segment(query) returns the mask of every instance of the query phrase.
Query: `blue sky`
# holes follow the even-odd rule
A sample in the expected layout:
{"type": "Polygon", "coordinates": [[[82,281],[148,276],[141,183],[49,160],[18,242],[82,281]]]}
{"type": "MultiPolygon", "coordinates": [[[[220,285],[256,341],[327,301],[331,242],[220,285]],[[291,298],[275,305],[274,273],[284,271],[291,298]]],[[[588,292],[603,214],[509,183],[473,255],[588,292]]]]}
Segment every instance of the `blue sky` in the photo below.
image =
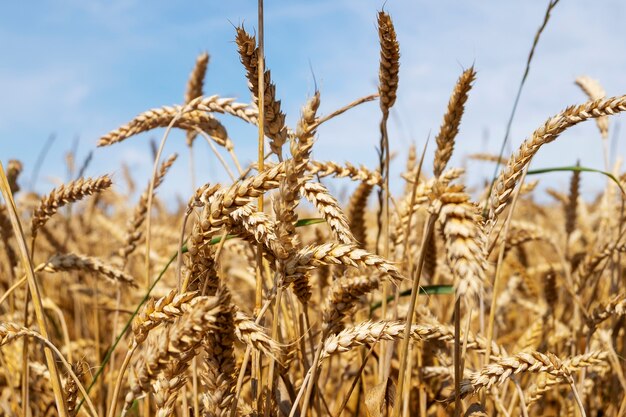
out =
{"type": "MultiPolygon", "coordinates": [[[[0,17],[0,154],[3,162],[16,157],[26,165],[22,183],[27,186],[38,152],[52,132],[56,135],[55,145],[41,169],[37,189],[46,190],[65,178],[64,156],[78,137],[78,161],[94,148],[98,138],[146,109],[181,102],[189,73],[199,53],[206,50],[211,56],[204,92],[250,100],[245,79],[236,51],[233,26],[243,22],[251,32],[256,27],[256,2],[236,0],[172,2],[167,1],[63,0],[37,2],[5,2],[0,17]]],[[[414,141],[421,148],[426,137],[437,133],[451,90],[462,69],[474,64],[479,74],[470,96],[452,164],[464,165],[464,154],[483,151],[497,152],[532,39],[542,19],[547,1],[386,1],[385,8],[393,17],[401,47],[400,95],[391,120],[391,146],[401,157],[395,167],[402,166],[408,145],[414,141]]],[[[291,125],[295,124],[301,106],[314,90],[313,71],[322,96],[321,114],[326,114],[352,100],[376,91],[378,64],[378,46],[375,19],[382,2],[347,0],[323,1],[265,1],[267,63],[291,125]]],[[[587,74],[600,80],[610,96],[626,93],[626,41],[621,32],[626,13],[626,3],[619,0],[600,1],[562,0],[542,37],[512,131],[512,146],[516,146],[547,118],[568,105],[586,100],[573,81],[578,75],[587,74]]],[[[320,128],[313,156],[321,160],[350,161],[376,167],[379,111],[377,103],[369,103],[320,128]]],[[[570,165],[580,158],[583,165],[603,168],[601,141],[593,122],[569,130],[561,139],[543,149],[533,163],[535,167],[570,165]]],[[[110,148],[96,150],[88,174],[113,173],[123,190],[120,163],[127,162],[142,188],[151,170],[149,138],[161,139],[163,130],[135,137],[110,148]]],[[[177,193],[186,199],[191,191],[184,135],[177,131],[169,138],[166,153],[179,152],[180,158],[162,192],[177,193]]],[[[223,118],[243,162],[255,159],[256,130],[236,120],[223,118]]],[[[195,146],[199,180],[214,182],[227,180],[205,142],[197,141],[195,146]]],[[[468,177],[476,182],[491,174],[492,167],[469,161],[468,177]]],[[[541,181],[557,188],[567,187],[567,175],[544,176],[541,181]]],[[[583,180],[588,193],[601,186],[604,180],[592,176],[583,180]]],[[[616,153],[626,154],[623,134],[612,135],[616,153]]],[[[622,117],[611,118],[611,127],[624,121],[622,117]]]]}

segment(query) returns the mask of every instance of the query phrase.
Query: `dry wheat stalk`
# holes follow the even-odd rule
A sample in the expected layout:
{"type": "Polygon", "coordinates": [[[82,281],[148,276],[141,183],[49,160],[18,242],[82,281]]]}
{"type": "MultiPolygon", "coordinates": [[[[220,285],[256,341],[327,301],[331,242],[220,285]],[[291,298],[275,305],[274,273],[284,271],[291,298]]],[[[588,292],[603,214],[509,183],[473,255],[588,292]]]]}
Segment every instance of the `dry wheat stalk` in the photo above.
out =
{"type": "Polygon", "coordinates": [[[452,154],[454,147],[454,141],[458,132],[466,101],[476,74],[473,67],[468,68],[470,69],[465,70],[459,78],[456,84],[448,105],[447,111],[439,132],[436,137],[437,147],[434,163],[433,171],[435,177],[439,177],[443,172],[452,154]]]}
{"type": "MultiPolygon", "coordinates": [[[[209,54],[203,51],[197,58],[193,69],[189,77],[185,94],[185,104],[189,103],[192,100],[203,95],[204,79],[205,78],[209,59],[209,54]]],[[[187,145],[192,146],[194,140],[198,133],[189,129],[186,136],[187,145]]]]}
{"type": "Polygon", "coordinates": [[[43,271],[53,273],[63,271],[88,271],[100,274],[104,277],[109,279],[113,283],[120,283],[128,285],[131,287],[137,287],[134,278],[122,271],[95,258],[77,254],[71,253],[67,254],[58,254],[51,257],[43,267],[43,271]]]}
{"type": "Polygon", "coordinates": [[[555,140],[562,132],[579,123],[589,119],[616,114],[626,110],[626,95],[593,101],[576,106],[571,106],[549,119],[527,139],[523,142],[518,151],[512,155],[505,168],[499,175],[493,187],[493,192],[489,204],[490,211],[489,218],[492,222],[505,209],[512,196],[513,191],[524,170],[538,151],[540,147],[555,140]]]}
{"type": "MultiPolygon", "coordinates": [[[[285,124],[285,115],[281,109],[281,101],[276,99],[276,86],[272,83],[270,71],[266,69],[264,73],[264,129],[265,135],[271,139],[270,146],[273,152],[282,160],[282,148],[287,140],[288,134],[285,124]]],[[[236,41],[241,61],[246,71],[246,77],[248,81],[248,85],[253,97],[254,104],[258,105],[259,78],[258,69],[258,50],[255,37],[248,34],[242,26],[236,28],[236,41]]]]}
{"type": "Polygon", "coordinates": [[[38,207],[33,213],[31,225],[31,233],[34,238],[39,230],[57,212],[59,208],[82,199],[87,196],[98,193],[108,188],[113,184],[108,174],[94,179],[90,178],[82,178],[63,185],[51,191],[49,195],[42,198],[41,202],[38,207]]]}

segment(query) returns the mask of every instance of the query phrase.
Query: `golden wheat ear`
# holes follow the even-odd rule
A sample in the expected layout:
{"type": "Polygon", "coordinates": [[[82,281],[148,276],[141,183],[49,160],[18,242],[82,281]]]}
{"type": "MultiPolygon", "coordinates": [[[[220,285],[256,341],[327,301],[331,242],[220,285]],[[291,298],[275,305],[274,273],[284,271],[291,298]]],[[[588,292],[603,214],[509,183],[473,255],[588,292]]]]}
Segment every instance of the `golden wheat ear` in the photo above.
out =
{"type": "MultiPolygon", "coordinates": [[[[276,99],[276,86],[272,83],[270,71],[266,69],[264,73],[264,132],[266,136],[270,138],[270,146],[273,152],[282,160],[282,147],[286,143],[288,136],[288,132],[285,123],[285,115],[281,108],[281,101],[276,99]]],[[[246,77],[248,81],[248,85],[252,95],[254,103],[258,105],[259,100],[257,96],[259,89],[258,57],[259,53],[255,36],[248,34],[242,26],[236,28],[236,43],[238,47],[240,59],[246,71],[246,77]]]]}
{"type": "Polygon", "coordinates": [[[55,189],[48,195],[43,197],[38,207],[33,214],[31,224],[31,234],[34,238],[37,234],[38,230],[43,227],[50,218],[56,214],[61,207],[81,200],[88,196],[99,193],[109,188],[112,184],[111,178],[107,175],[95,178],[82,178],[63,185],[55,189]]]}
{"type": "MultiPolygon", "coordinates": [[[[194,99],[203,96],[203,87],[209,61],[209,54],[203,51],[197,58],[193,69],[189,77],[185,94],[185,104],[187,104],[194,99]]],[[[186,144],[191,147],[197,135],[196,131],[188,130],[186,133],[186,144]]]]}

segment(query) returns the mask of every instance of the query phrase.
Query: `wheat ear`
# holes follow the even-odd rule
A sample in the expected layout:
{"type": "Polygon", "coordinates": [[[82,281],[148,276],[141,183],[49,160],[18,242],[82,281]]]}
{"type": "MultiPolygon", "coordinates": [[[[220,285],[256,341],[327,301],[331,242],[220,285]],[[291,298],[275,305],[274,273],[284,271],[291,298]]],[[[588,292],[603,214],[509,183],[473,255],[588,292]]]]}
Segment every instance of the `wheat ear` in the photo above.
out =
{"type": "Polygon", "coordinates": [[[306,182],[303,187],[304,194],[307,199],[314,204],[324,219],[339,242],[346,244],[351,244],[356,241],[350,229],[349,223],[338,202],[321,183],[313,182],[306,182]]]}
{"type": "Polygon", "coordinates": [[[142,309],[133,320],[132,325],[132,330],[134,337],[134,343],[138,345],[145,341],[150,331],[163,323],[171,322],[185,313],[183,307],[198,295],[198,291],[193,291],[182,293],[172,290],[166,295],[156,300],[152,297],[142,308],[142,309]]]}
{"type": "Polygon", "coordinates": [[[476,393],[483,389],[488,389],[495,385],[500,385],[506,381],[509,377],[527,372],[534,373],[548,373],[556,375],[560,375],[566,373],[566,368],[563,368],[563,363],[554,355],[549,353],[545,354],[534,351],[523,352],[507,357],[501,358],[494,363],[487,365],[480,371],[473,374],[471,378],[461,381],[461,389],[460,393],[461,397],[476,393]]]}
{"type": "Polygon", "coordinates": [[[74,271],[89,271],[100,274],[108,279],[112,282],[125,284],[133,287],[137,287],[134,278],[124,272],[104,263],[100,259],[72,253],[67,254],[58,254],[51,257],[44,266],[43,271],[47,272],[74,271]]]}
{"type": "Polygon", "coordinates": [[[354,181],[361,181],[373,185],[382,185],[382,178],[380,172],[371,170],[363,166],[357,167],[348,162],[341,164],[331,161],[317,161],[313,160],[308,163],[307,170],[310,174],[321,177],[332,176],[339,178],[349,178],[354,181]]]}
{"type": "Polygon", "coordinates": [[[441,223],[444,240],[444,246],[448,263],[452,270],[455,278],[456,296],[460,297],[465,295],[470,299],[476,299],[485,283],[485,272],[487,265],[482,248],[484,244],[485,237],[481,225],[481,216],[479,208],[469,200],[469,196],[464,192],[449,192],[442,195],[441,200],[443,205],[439,215],[439,222],[441,223]]]}
{"type": "Polygon", "coordinates": [[[216,316],[216,329],[207,336],[204,345],[206,356],[205,362],[207,366],[202,378],[207,390],[203,398],[206,414],[217,416],[225,416],[229,412],[234,396],[236,381],[235,371],[236,367],[234,352],[235,329],[234,322],[234,309],[231,303],[230,295],[226,289],[222,287],[220,295],[221,311],[216,316]]]}
{"type": "Polygon", "coordinates": [[[326,265],[342,265],[354,267],[371,267],[376,269],[393,282],[398,284],[405,278],[395,266],[382,257],[370,253],[352,244],[328,243],[320,245],[306,247],[299,251],[295,257],[287,263],[286,268],[287,279],[294,279],[296,276],[316,267],[326,265]]]}
{"type": "MultiPolygon", "coordinates": [[[[598,80],[592,79],[591,77],[582,75],[576,78],[575,83],[583,90],[590,100],[596,100],[606,98],[606,92],[598,80]]],[[[603,116],[596,119],[596,123],[603,139],[607,139],[608,137],[609,121],[607,116],[603,116]]]]}
{"type": "MultiPolygon", "coordinates": [[[[271,139],[270,146],[273,152],[282,160],[282,148],[287,139],[288,133],[285,124],[285,115],[281,109],[281,101],[276,99],[276,87],[271,81],[271,75],[269,70],[265,70],[264,75],[264,129],[265,135],[271,139]]],[[[252,94],[254,103],[258,104],[259,79],[258,68],[258,60],[259,48],[257,47],[255,37],[248,34],[243,27],[237,27],[236,41],[238,48],[241,62],[246,70],[246,75],[248,82],[249,88],[252,94]]]]}
{"type": "Polygon", "coordinates": [[[489,202],[489,218],[493,223],[497,216],[505,209],[511,198],[514,189],[528,164],[542,146],[555,140],[562,132],[575,125],[589,119],[616,114],[626,110],[626,95],[593,101],[576,106],[571,106],[549,119],[527,139],[523,142],[518,151],[511,156],[506,167],[502,170],[494,184],[493,193],[489,202]]]}
{"type": "MultiPolygon", "coordinates": [[[[132,217],[127,224],[123,245],[118,252],[121,257],[126,261],[130,255],[136,248],[137,244],[142,237],[141,227],[146,219],[150,187],[148,186],[141,195],[132,217]]],[[[156,190],[162,183],[166,174],[177,158],[177,154],[173,154],[164,161],[161,165],[154,182],[154,190],[156,190]]]]}
{"type": "MultiPolygon", "coordinates": [[[[346,329],[329,337],[325,341],[321,357],[323,359],[327,358],[333,354],[345,352],[362,345],[375,343],[380,340],[400,340],[404,337],[405,323],[398,321],[367,321],[346,329]]],[[[454,342],[454,331],[452,327],[435,324],[412,324],[410,331],[410,338],[414,340],[435,341],[450,343],[454,342]]],[[[484,339],[468,335],[468,349],[484,350],[486,343],[484,339]]]]}
{"type": "Polygon", "coordinates": [[[378,12],[378,30],[380,46],[379,85],[380,105],[383,113],[388,113],[390,108],[395,104],[398,85],[399,73],[399,61],[400,55],[396,32],[392,21],[389,15],[383,11],[378,12]]]}
{"type": "Polygon", "coordinates": [[[367,245],[365,216],[367,208],[367,201],[373,189],[373,185],[363,181],[357,187],[351,196],[347,212],[347,220],[354,239],[357,242],[365,249],[367,245]]]}
{"type": "Polygon", "coordinates": [[[101,137],[97,146],[109,146],[123,141],[138,134],[158,128],[162,128],[170,126],[174,120],[172,127],[195,132],[196,128],[207,133],[216,143],[228,149],[233,148],[225,128],[220,121],[205,111],[199,110],[184,111],[185,108],[178,106],[165,106],[160,108],[151,109],[140,114],[127,123],[101,137]]]}
{"type": "Polygon", "coordinates": [[[473,67],[464,71],[458,80],[448,104],[447,111],[444,116],[444,120],[436,137],[437,149],[435,153],[434,168],[434,176],[439,177],[443,172],[453,152],[455,138],[458,133],[460,124],[464,111],[465,102],[467,101],[469,91],[472,87],[472,83],[475,79],[476,73],[473,67]]]}
{"type": "Polygon", "coordinates": [[[80,200],[90,195],[98,193],[110,187],[112,182],[109,176],[105,175],[94,179],[90,178],[82,178],[63,185],[55,189],[48,195],[43,197],[40,204],[33,214],[31,225],[31,233],[34,238],[41,227],[62,207],[66,205],[80,200]]]}
{"type": "MultiPolygon", "coordinates": [[[[193,69],[189,77],[184,99],[186,104],[192,100],[203,95],[204,81],[209,61],[209,54],[203,51],[197,58],[193,69]]],[[[188,146],[192,146],[193,142],[198,133],[192,130],[188,130],[186,136],[186,141],[188,146]]]]}
{"type": "Polygon", "coordinates": [[[563,361],[563,368],[569,372],[567,373],[549,373],[542,377],[531,390],[527,398],[528,408],[541,399],[543,395],[555,386],[563,382],[567,377],[570,374],[588,367],[605,361],[608,355],[602,351],[594,351],[584,354],[578,355],[563,361]]]}
{"type": "Polygon", "coordinates": [[[135,377],[125,399],[125,410],[129,408],[135,398],[143,392],[147,392],[151,382],[155,381],[159,374],[166,372],[174,367],[184,367],[194,357],[204,338],[208,333],[216,330],[218,316],[222,309],[218,296],[212,297],[198,297],[192,308],[183,314],[180,320],[171,326],[154,342],[149,344],[133,368],[135,377]]]}

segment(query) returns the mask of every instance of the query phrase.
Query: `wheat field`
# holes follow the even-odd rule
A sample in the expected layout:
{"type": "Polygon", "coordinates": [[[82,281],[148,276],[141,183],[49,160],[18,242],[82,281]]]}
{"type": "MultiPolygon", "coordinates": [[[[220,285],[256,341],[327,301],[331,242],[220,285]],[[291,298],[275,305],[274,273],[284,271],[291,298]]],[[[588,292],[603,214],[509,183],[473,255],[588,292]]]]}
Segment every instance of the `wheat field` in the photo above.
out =
{"type": "MultiPolygon", "coordinates": [[[[478,73],[474,67],[461,70],[433,139],[422,148],[411,147],[402,158],[391,154],[387,125],[401,81],[401,49],[391,16],[382,10],[376,14],[380,54],[378,90],[324,116],[317,111],[325,93],[316,90],[302,105],[296,125],[289,126],[263,51],[263,33],[238,26],[232,32],[252,98],[238,100],[204,91],[209,54],[199,54],[186,86],[184,103],[147,110],[99,138],[98,147],[122,147],[141,133],[165,127],[163,139],[154,151],[154,170],[148,184],[136,184],[131,175],[82,177],[88,159],[73,180],[40,195],[20,189],[21,162],[13,159],[1,169],[0,252],[0,414],[8,416],[371,416],[626,416],[626,249],[624,205],[626,174],[609,150],[610,117],[626,110],[626,96],[607,97],[601,83],[585,75],[573,80],[589,99],[547,118],[511,155],[477,154],[468,156],[498,173],[480,189],[469,189],[463,168],[449,165],[457,140],[462,140],[462,118],[478,73]],[[358,161],[338,162],[312,159],[320,125],[374,99],[380,107],[379,166],[365,167],[358,161]],[[593,145],[604,149],[607,166],[595,169],[578,166],[560,167],[571,176],[569,190],[548,189],[550,201],[535,199],[538,172],[529,169],[534,156],[568,129],[582,122],[597,123],[598,133],[593,145]],[[178,157],[161,152],[172,128],[186,131],[186,141],[178,147],[192,156],[199,146],[209,145],[231,180],[221,184],[195,176],[192,163],[186,184],[206,182],[173,209],[170,196],[157,193],[178,157]],[[226,126],[234,118],[258,127],[258,162],[242,166],[226,126]],[[585,175],[605,175],[605,189],[597,196],[580,194],[585,175]],[[346,202],[330,193],[335,178],[355,183],[346,202]],[[402,165],[402,176],[390,175],[390,164],[402,165]],[[115,182],[125,182],[130,193],[122,193],[115,182]],[[136,188],[141,196],[135,205],[130,196],[136,188]],[[432,161],[432,173],[423,168],[424,161],[432,161]]],[[[528,70],[536,44],[558,0],[551,0],[527,61],[528,70]]]]}

